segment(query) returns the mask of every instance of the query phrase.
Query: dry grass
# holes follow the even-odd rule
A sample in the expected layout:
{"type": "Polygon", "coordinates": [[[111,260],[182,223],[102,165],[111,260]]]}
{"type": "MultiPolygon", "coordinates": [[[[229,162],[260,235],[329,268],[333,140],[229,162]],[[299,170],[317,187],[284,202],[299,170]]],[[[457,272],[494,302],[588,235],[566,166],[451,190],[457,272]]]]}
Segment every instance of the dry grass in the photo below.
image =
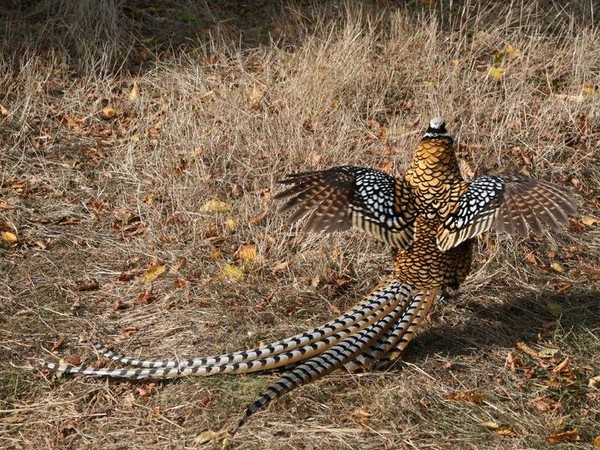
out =
{"type": "MultiPolygon", "coordinates": [[[[270,196],[285,173],[348,163],[404,171],[422,127],[431,116],[442,115],[457,138],[467,170],[478,172],[522,172],[577,188],[583,214],[598,214],[600,118],[598,31],[591,26],[590,4],[584,1],[565,10],[545,2],[483,7],[466,2],[430,9],[419,4],[400,8],[377,3],[359,9],[341,4],[281,6],[257,1],[251,9],[230,0],[220,8],[166,0],[153,9],[143,3],[46,1],[34,8],[18,1],[1,16],[0,33],[4,41],[0,63],[1,143],[0,230],[16,233],[18,244],[1,246],[0,289],[0,442],[3,448],[177,448],[202,446],[194,438],[201,432],[230,426],[273,376],[241,376],[139,384],[78,378],[57,379],[11,366],[28,365],[32,358],[81,356],[89,364],[97,358],[76,336],[94,336],[127,353],[149,357],[216,354],[283,337],[325,321],[363,296],[388,271],[389,250],[358,233],[308,236],[286,225],[270,196]],[[255,244],[262,258],[247,267],[243,281],[227,280],[220,273],[244,243],[255,244]],[[172,267],[184,258],[188,265],[155,281],[151,303],[136,301],[147,287],[141,276],[150,263],[160,261],[172,267]],[[201,205],[216,198],[232,208],[225,214],[201,213],[201,205]],[[501,82],[490,79],[487,70],[495,64],[507,70],[501,82]],[[99,289],[81,292],[82,280],[97,280],[99,289]],[[106,106],[116,111],[112,120],[101,117],[106,106]],[[285,260],[290,266],[273,272],[285,260]]],[[[600,434],[600,390],[588,381],[600,374],[599,229],[574,220],[571,229],[523,241],[493,235],[481,242],[477,265],[461,296],[439,305],[405,359],[386,372],[351,375],[339,372],[284,397],[251,420],[232,443],[237,448],[546,448],[548,435],[577,428],[581,443],[556,443],[555,448],[579,448],[600,434]],[[538,359],[515,347],[520,340],[541,351],[559,350],[553,358],[538,359]],[[552,301],[565,311],[557,321],[545,304],[552,301]],[[568,356],[571,364],[563,373],[556,366],[568,356]],[[552,262],[561,263],[561,274],[549,268],[552,262]],[[457,400],[466,391],[482,394],[457,400]]]]}

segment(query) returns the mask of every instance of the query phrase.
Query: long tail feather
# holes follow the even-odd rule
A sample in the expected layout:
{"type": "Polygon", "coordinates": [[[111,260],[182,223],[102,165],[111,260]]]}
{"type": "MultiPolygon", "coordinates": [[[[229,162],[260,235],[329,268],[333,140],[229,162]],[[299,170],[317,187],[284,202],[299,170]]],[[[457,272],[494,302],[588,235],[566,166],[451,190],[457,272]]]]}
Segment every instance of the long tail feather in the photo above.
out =
{"type": "Polygon", "coordinates": [[[154,368],[179,368],[215,365],[231,364],[250,361],[275,355],[311,344],[317,341],[322,340],[362,320],[374,311],[378,310],[397,295],[403,298],[408,296],[410,292],[410,286],[392,280],[381,283],[362,303],[329,322],[300,334],[263,346],[247,350],[217,356],[188,358],[179,360],[171,359],[163,360],[139,359],[116,353],[100,343],[91,342],[100,355],[122,364],[135,367],[154,368]]]}
{"type": "Polygon", "coordinates": [[[402,313],[396,322],[386,332],[381,335],[379,339],[355,359],[347,364],[346,368],[351,371],[356,371],[368,368],[373,363],[378,360],[389,351],[390,348],[404,336],[409,328],[420,316],[425,306],[422,294],[418,294],[411,298],[407,298],[407,302],[402,313]]]}
{"type": "Polygon", "coordinates": [[[238,429],[246,423],[251,416],[274,400],[300,386],[314,381],[342,366],[366,349],[366,348],[392,325],[402,313],[403,305],[398,305],[393,311],[386,315],[379,321],[358,333],[354,334],[343,340],[323,353],[308,360],[284,375],[277,381],[266,389],[246,410],[236,427],[232,430],[232,434],[236,433],[238,429]]]}
{"type": "Polygon", "coordinates": [[[89,376],[133,379],[136,380],[149,378],[156,379],[163,379],[187,376],[209,376],[217,374],[229,373],[236,374],[270,370],[304,360],[323,352],[341,340],[360,331],[378,321],[396,307],[403,295],[398,293],[404,291],[399,283],[392,282],[388,284],[388,290],[375,292],[387,299],[381,307],[353,325],[343,330],[320,340],[299,348],[263,358],[229,364],[162,368],[112,369],[101,369],[65,364],[59,364],[46,362],[42,363],[45,367],[56,372],[89,376]]]}

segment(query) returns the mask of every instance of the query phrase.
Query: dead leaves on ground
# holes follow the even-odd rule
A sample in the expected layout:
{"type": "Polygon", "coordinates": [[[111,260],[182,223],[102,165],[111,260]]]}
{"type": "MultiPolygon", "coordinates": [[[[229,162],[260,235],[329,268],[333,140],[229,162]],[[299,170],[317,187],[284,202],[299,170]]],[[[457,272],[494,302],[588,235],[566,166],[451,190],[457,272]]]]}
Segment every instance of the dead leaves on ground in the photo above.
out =
{"type": "MultiPolygon", "coordinates": [[[[565,418],[569,416],[567,407],[579,407],[579,402],[576,398],[595,386],[594,379],[599,376],[591,377],[586,384],[585,370],[590,371],[590,367],[578,367],[571,356],[563,354],[560,349],[552,345],[544,343],[533,346],[520,341],[514,350],[509,353],[506,360],[506,366],[513,372],[522,374],[526,380],[530,380],[538,393],[542,387],[542,393],[529,400],[527,404],[535,413],[559,417],[556,422],[558,428],[565,425],[565,418]]],[[[574,428],[563,432],[548,434],[547,439],[548,443],[571,442],[576,442],[581,440],[578,430],[574,428]]]]}

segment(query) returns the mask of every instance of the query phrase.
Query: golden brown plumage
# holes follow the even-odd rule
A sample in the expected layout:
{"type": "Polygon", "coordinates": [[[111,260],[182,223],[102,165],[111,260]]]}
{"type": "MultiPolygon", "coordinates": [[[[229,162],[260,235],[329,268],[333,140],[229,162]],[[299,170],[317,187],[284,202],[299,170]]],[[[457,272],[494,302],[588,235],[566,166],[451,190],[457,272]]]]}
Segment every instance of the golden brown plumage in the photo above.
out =
{"type": "Polygon", "coordinates": [[[219,356],[181,360],[141,360],[117,354],[100,344],[94,344],[99,353],[129,367],[121,369],[98,369],[43,362],[44,366],[57,372],[132,379],[153,378],[170,378],[189,375],[208,376],[223,373],[244,373],[282,369],[285,373],[249,406],[237,427],[269,402],[300,385],[308,383],[338,368],[353,370],[367,368],[378,362],[396,358],[408,345],[434,302],[443,296],[446,288],[458,288],[470,270],[474,237],[492,228],[524,236],[529,229],[538,233],[544,224],[555,226],[566,223],[576,209],[566,189],[554,184],[517,176],[482,176],[468,182],[462,178],[454,151],[453,141],[441,119],[433,119],[419,144],[410,168],[402,177],[394,177],[372,169],[352,166],[336,167],[322,171],[293,174],[281,182],[289,187],[276,197],[287,200],[282,210],[294,210],[289,220],[296,221],[305,217],[307,229],[328,232],[359,228],[394,247],[392,274],[374,290],[361,304],[324,325],[266,346],[219,356]]]}

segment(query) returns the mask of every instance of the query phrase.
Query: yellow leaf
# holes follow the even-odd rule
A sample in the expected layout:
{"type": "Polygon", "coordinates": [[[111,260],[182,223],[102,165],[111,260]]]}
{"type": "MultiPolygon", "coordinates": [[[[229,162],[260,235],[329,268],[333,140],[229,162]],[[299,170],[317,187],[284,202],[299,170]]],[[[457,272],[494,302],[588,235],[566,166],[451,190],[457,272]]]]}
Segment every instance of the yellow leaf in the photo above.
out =
{"type": "Polygon", "coordinates": [[[600,449],[600,435],[598,436],[596,436],[593,441],[594,445],[594,448],[599,449],[600,449]]]}
{"type": "Polygon", "coordinates": [[[244,279],[244,275],[239,267],[236,266],[231,264],[227,264],[223,267],[222,271],[223,275],[233,280],[237,281],[241,281],[244,279]]]}
{"type": "Polygon", "coordinates": [[[498,434],[505,437],[517,437],[518,435],[519,434],[509,428],[505,427],[501,427],[495,432],[498,434]]]}
{"type": "Polygon", "coordinates": [[[585,94],[590,95],[594,95],[598,93],[598,89],[595,87],[590,87],[584,86],[582,89],[582,93],[585,94]]]}
{"type": "Polygon", "coordinates": [[[243,261],[252,261],[256,259],[257,255],[257,250],[255,245],[249,244],[244,244],[240,249],[238,252],[238,257],[243,261]]]}
{"type": "Polygon", "coordinates": [[[2,240],[9,244],[15,244],[18,240],[17,236],[15,234],[11,232],[6,231],[1,233],[2,240]]]}
{"type": "Polygon", "coordinates": [[[136,82],[134,82],[133,86],[128,96],[129,99],[131,100],[135,100],[139,98],[139,90],[138,86],[136,82]]]}
{"type": "Polygon", "coordinates": [[[164,273],[167,267],[163,264],[152,264],[146,271],[144,275],[144,281],[148,282],[152,281],[156,279],[164,273]]]}
{"type": "Polygon", "coordinates": [[[487,421],[489,422],[484,422],[480,423],[480,426],[490,430],[496,430],[500,429],[500,425],[497,423],[493,421],[487,421]]]}
{"type": "Polygon", "coordinates": [[[501,81],[504,76],[506,69],[498,67],[491,67],[488,71],[488,77],[496,81],[501,81]]]}
{"type": "Polygon", "coordinates": [[[138,135],[133,135],[131,138],[131,139],[133,142],[137,142],[140,141],[140,136],[138,135]]]}
{"type": "Polygon", "coordinates": [[[563,314],[564,310],[563,306],[559,304],[555,303],[551,301],[546,301],[546,309],[555,317],[559,317],[563,314]]]}
{"type": "Polygon", "coordinates": [[[200,445],[205,444],[219,437],[219,433],[216,432],[211,430],[207,430],[197,435],[194,439],[194,443],[198,444],[200,445]]]}
{"type": "Polygon", "coordinates": [[[560,263],[556,262],[552,262],[550,265],[550,268],[556,272],[559,273],[563,273],[564,271],[564,269],[560,263]]]}
{"type": "Polygon", "coordinates": [[[221,445],[221,450],[228,450],[231,448],[232,442],[228,437],[225,437],[222,442],[221,445]]]}
{"type": "Polygon", "coordinates": [[[217,249],[214,249],[210,251],[208,255],[209,258],[215,260],[220,258],[223,256],[223,252],[217,249]]]}
{"type": "Polygon", "coordinates": [[[1,103],[0,105],[0,115],[5,116],[7,116],[9,114],[9,110],[4,106],[1,103]]]}
{"type": "Polygon", "coordinates": [[[237,229],[238,224],[237,223],[233,218],[227,218],[225,223],[230,230],[234,230],[237,229]]]}
{"type": "Polygon", "coordinates": [[[584,225],[589,226],[593,226],[599,224],[600,224],[600,219],[590,216],[582,216],[581,219],[584,225]]]}
{"type": "Polygon", "coordinates": [[[504,53],[508,56],[513,56],[515,57],[520,55],[520,54],[519,50],[510,44],[508,44],[505,49],[504,53]]]}
{"type": "Polygon", "coordinates": [[[215,200],[210,200],[203,205],[200,209],[201,212],[214,213],[224,213],[230,211],[230,206],[226,203],[221,201],[215,200]]]}
{"type": "Polygon", "coordinates": [[[111,119],[115,117],[116,116],[116,112],[113,108],[107,107],[105,107],[102,111],[102,117],[106,119],[111,119]]]}
{"type": "Polygon", "coordinates": [[[335,98],[331,100],[331,107],[334,108],[338,108],[340,106],[341,102],[342,101],[338,98],[335,98]]]}

